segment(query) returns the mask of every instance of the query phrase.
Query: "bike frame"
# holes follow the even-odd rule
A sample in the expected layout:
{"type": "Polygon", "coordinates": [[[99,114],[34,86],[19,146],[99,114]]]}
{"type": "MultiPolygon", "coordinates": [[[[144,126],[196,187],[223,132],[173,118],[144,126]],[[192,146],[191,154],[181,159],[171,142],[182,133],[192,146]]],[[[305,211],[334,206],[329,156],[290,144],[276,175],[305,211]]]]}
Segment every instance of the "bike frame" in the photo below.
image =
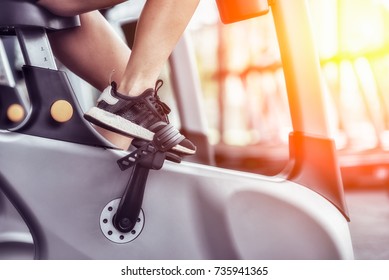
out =
{"type": "MultiPolygon", "coordinates": [[[[279,40],[290,104],[292,121],[294,130],[291,134],[291,159],[289,169],[279,176],[270,177],[222,169],[202,164],[186,162],[179,164],[166,162],[161,170],[150,172],[143,199],[141,224],[129,242],[111,241],[101,226],[106,207],[110,203],[121,198],[131,173],[121,171],[115,163],[124,156],[129,152],[114,149],[82,119],[82,114],[63,73],[43,68],[27,62],[24,71],[30,95],[35,94],[32,98],[32,112],[24,123],[16,129],[0,132],[0,188],[21,214],[33,237],[36,259],[353,259],[353,252],[348,225],[348,217],[333,143],[328,134],[325,115],[317,56],[313,43],[306,3],[302,0],[272,0],[272,10],[279,40]],[[42,100],[46,88],[52,98],[67,98],[75,109],[76,119],[64,124],[51,126],[47,124],[46,104],[42,100]],[[65,85],[58,87],[57,80],[65,85]]],[[[25,47],[30,44],[31,29],[20,28],[17,32],[25,47]]],[[[40,44],[37,38],[44,38],[44,33],[34,38],[34,44],[40,44]]],[[[24,52],[28,56],[29,50],[28,46],[24,52]]]]}

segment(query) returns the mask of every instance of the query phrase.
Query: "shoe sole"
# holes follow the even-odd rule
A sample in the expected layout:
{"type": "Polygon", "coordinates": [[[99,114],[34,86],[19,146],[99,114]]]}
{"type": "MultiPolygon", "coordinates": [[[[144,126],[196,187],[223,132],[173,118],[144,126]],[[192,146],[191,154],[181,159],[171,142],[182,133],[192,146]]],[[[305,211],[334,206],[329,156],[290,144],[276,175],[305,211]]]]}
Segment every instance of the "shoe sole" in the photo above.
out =
{"type": "MultiPolygon", "coordinates": [[[[152,141],[155,133],[151,131],[121,117],[101,109],[97,107],[92,107],[89,111],[84,114],[85,119],[94,124],[101,127],[114,132],[118,133],[127,137],[137,138],[148,141],[152,141]]],[[[196,151],[186,148],[178,144],[172,148],[172,150],[183,154],[191,155],[195,154],[196,151]]]]}

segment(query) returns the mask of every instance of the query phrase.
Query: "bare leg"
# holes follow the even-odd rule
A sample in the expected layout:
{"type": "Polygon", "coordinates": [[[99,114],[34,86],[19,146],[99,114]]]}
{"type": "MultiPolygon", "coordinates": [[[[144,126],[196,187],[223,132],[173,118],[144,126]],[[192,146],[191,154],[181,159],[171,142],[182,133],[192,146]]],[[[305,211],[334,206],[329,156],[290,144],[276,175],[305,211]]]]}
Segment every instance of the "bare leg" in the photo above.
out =
{"type": "MultiPolygon", "coordinates": [[[[56,56],[71,70],[85,79],[97,88],[102,89],[107,85],[107,78],[112,70],[116,70],[115,80],[118,84],[118,92],[134,96],[141,94],[145,89],[153,87],[163,67],[181,35],[184,31],[200,0],[148,0],[146,3],[138,23],[132,55],[127,47],[121,42],[100,15],[96,12],[81,14],[81,28],[54,33],[50,37],[56,56]]],[[[71,15],[89,11],[99,8],[106,7],[122,2],[121,0],[111,1],[104,0],[86,1],[70,0],[66,1],[50,0],[39,0],[39,4],[60,15],[71,15]]]]}
{"type": "MultiPolygon", "coordinates": [[[[117,70],[118,74],[115,79],[119,86],[118,91],[124,94],[133,95],[138,95],[148,88],[152,87],[157,79],[164,64],[168,58],[191,18],[200,0],[147,0],[138,24],[132,54],[125,71],[120,78],[120,67],[109,67],[117,56],[124,60],[126,49],[116,40],[105,22],[95,14],[86,15],[81,17],[83,27],[78,32],[61,32],[52,36],[53,42],[57,43],[54,51],[60,58],[65,58],[69,61],[67,66],[76,73],[80,75],[93,85],[100,87],[99,83],[106,82],[106,77],[102,77],[95,71],[105,71],[104,76],[113,69],[117,70]],[[99,53],[106,53],[107,57],[99,56],[99,53]],[[61,38],[64,34],[66,38],[61,38]]],[[[38,0],[39,4],[60,15],[72,15],[114,5],[125,1],[122,0],[88,0],[84,1],[72,0],[65,1],[55,0],[38,0]]]]}
{"type": "Polygon", "coordinates": [[[130,50],[126,44],[121,40],[99,12],[95,11],[80,15],[81,26],[67,30],[49,33],[49,37],[51,45],[56,57],[66,66],[79,76],[84,79],[99,90],[103,90],[109,83],[110,74],[115,70],[115,79],[119,84],[130,56],[130,50]]]}
{"type": "MultiPolygon", "coordinates": [[[[113,70],[116,70],[112,78],[119,82],[124,72],[130,56],[130,50],[126,44],[119,38],[99,12],[95,11],[80,15],[81,26],[67,30],[49,33],[49,38],[53,51],[58,59],[66,66],[79,76],[101,91],[109,84],[109,80],[113,70]]],[[[131,143],[131,139],[109,131],[96,127],[99,132],[112,143],[123,149],[127,149],[131,143]]]]}
{"type": "Polygon", "coordinates": [[[171,0],[167,1],[155,0],[148,0],[141,14],[136,32],[134,44],[132,51],[133,51],[123,77],[118,87],[118,91],[125,94],[133,95],[137,95],[141,93],[146,89],[152,87],[160,74],[162,68],[185,29],[195,10],[198,4],[199,0],[171,0]]]}

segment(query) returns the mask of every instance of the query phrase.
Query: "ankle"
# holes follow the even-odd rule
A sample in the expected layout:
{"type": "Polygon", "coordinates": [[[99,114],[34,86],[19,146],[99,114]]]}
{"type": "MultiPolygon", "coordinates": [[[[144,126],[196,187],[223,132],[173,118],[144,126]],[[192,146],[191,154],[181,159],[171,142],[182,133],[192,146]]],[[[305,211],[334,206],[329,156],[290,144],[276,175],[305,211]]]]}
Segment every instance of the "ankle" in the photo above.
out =
{"type": "Polygon", "coordinates": [[[144,83],[139,83],[131,84],[122,82],[118,85],[117,90],[117,92],[121,93],[121,94],[134,97],[134,96],[138,96],[140,95],[146,90],[153,87],[148,84],[144,83]]]}

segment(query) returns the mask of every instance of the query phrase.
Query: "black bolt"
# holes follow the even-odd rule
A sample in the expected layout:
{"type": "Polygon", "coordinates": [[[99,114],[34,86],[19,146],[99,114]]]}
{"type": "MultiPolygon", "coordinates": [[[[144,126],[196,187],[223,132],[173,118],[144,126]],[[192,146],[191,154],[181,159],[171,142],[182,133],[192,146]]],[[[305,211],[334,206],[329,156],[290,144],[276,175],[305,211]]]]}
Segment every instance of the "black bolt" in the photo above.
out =
{"type": "Polygon", "coordinates": [[[120,225],[122,228],[128,228],[131,224],[131,222],[129,218],[123,218],[122,220],[121,218],[120,225]]]}

